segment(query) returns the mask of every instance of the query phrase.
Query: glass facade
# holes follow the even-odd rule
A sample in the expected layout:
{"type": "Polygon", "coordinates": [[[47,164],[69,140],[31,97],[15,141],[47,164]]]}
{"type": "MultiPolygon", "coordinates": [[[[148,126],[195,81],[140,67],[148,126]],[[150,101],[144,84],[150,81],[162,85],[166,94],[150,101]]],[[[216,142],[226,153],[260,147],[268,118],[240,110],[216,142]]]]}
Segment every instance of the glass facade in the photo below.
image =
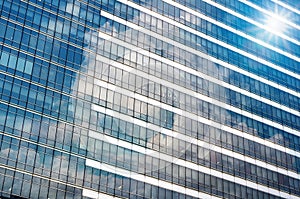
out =
{"type": "Polygon", "coordinates": [[[242,198],[300,198],[300,4],[295,1],[257,0],[57,0],[0,0],[0,198],[29,198],[34,199],[75,198],[91,199],[114,198],[242,198]],[[281,30],[275,30],[268,26],[270,16],[281,30]]]}

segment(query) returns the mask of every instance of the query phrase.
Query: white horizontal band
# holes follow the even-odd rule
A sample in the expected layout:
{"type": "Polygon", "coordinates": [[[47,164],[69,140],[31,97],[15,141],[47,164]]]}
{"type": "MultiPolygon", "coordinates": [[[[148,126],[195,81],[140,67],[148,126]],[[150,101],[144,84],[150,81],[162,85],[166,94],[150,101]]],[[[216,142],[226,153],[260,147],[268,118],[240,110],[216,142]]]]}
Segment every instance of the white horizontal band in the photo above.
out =
{"type": "MultiPolygon", "coordinates": [[[[249,92],[244,90],[237,87],[221,81],[217,79],[201,73],[200,72],[182,65],[180,64],[159,56],[150,52],[139,49],[138,52],[150,57],[158,60],[173,66],[179,69],[197,76],[208,80],[228,88],[231,88],[236,91],[240,91],[241,93],[254,98],[270,104],[296,115],[299,115],[299,112],[292,109],[283,105],[279,104],[267,99],[249,92]]],[[[300,98],[300,93],[296,92],[274,83],[264,79],[258,76],[248,72],[224,62],[217,59],[209,56],[194,49],[174,41],[167,38],[163,38],[163,40],[173,44],[174,45],[185,49],[190,52],[192,52],[200,56],[210,60],[223,66],[230,69],[248,76],[252,78],[277,88],[294,95],[300,98]]],[[[103,11],[102,14],[107,17],[111,18],[116,21],[125,25],[130,26],[131,23],[103,11]]],[[[116,38],[109,37],[109,40],[114,41],[118,41],[115,43],[120,44],[131,49],[136,49],[137,47],[120,40],[116,38]]],[[[146,33],[149,33],[150,31],[143,28],[144,27],[139,27],[139,31],[146,33]]],[[[99,37],[106,39],[108,35],[103,33],[99,32],[99,37]]],[[[163,37],[155,33],[151,32],[151,36],[155,36],[157,38],[161,38],[163,37]]]]}
{"type": "MultiPolygon", "coordinates": [[[[170,164],[171,163],[177,164],[187,168],[211,175],[220,178],[245,186],[261,191],[275,195],[279,195],[279,191],[275,189],[264,186],[241,178],[217,171],[213,169],[202,166],[173,157],[150,149],[146,149],[142,147],[138,146],[134,146],[130,142],[129,150],[133,150],[136,148],[136,152],[143,153],[143,154],[152,156],[166,161],[171,160],[170,164]]],[[[161,187],[195,197],[205,198],[211,196],[206,194],[201,196],[203,193],[178,185],[141,174],[104,163],[89,159],[86,159],[86,165],[102,170],[120,175],[126,177],[161,187]]],[[[111,138],[111,144],[123,147],[124,146],[128,146],[128,142],[116,139],[111,138]],[[125,143],[125,145],[122,144],[125,143]]],[[[89,134],[91,137],[98,138],[101,140],[106,140],[106,135],[90,131],[89,134]]],[[[282,191],[281,195],[286,198],[297,198],[296,196],[283,192],[282,191]]]]}
{"type": "MultiPolygon", "coordinates": [[[[167,17],[161,15],[157,13],[136,4],[130,1],[126,0],[117,0],[131,6],[153,16],[158,18],[171,24],[187,31],[191,33],[199,36],[219,45],[236,52],[249,58],[259,62],[268,66],[281,72],[289,75],[296,78],[300,79],[300,75],[285,69],[281,67],[267,61],[255,55],[249,53],[219,40],[202,33],[173,20],[167,17]]],[[[101,15],[105,16],[103,14],[103,13],[110,14],[104,11],[101,11],[101,15]]],[[[211,4],[217,4],[209,0],[208,1],[210,5],[211,4]]],[[[110,19],[115,19],[112,17],[110,17],[110,19]]],[[[203,0],[206,2],[208,0],[203,0]]],[[[297,45],[300,45],[300,41],[299,44],[297,45]]]]}
{"type": "MultiPolygon", "coordinates": [[[[259,23],[256,21],[238,13],[219,4],[214,2],[215,1],[207,0],[202,0],[205,2],[226,12],[227,12],[237,17],[255,25],[265,30],[268,30],[268,27],[259,23]]],[[[283,34],[284,33],[274,32],[275,33],[280,37],[289,41],[296,44],[296,45],[300,45],[300,41],[297,40],[290,37],[283,34]]]]}
{"type": "Polygon", "coordinates": [[[250,40],[259,44],[274,51],[292,59],[296,60],[300,60],[300,58],[287,52],[273,46],[272,45],[260,40],[253,37],[243,32],[233,28],[214,19],[210,18],[209,17],[198,12],[174,1],[170,0],[162,0],[167,3],[183,10],[198,17],[216,25],[234,33],[239,35],[240,36],[250,40]]]}
{"type": "Polygon", "coordinates": [[[82,196],[91,198],[96,199],[120,199],[122,198],[112,196],[110,195],[98,192],[83,188],[82,192],[82,196]]]}
{"type": "MultiPolygon", "coordinates": [[[[300,112],[292,109],[286,106],[282,105],[270,100],[254,94],[235,86],[207,75],[199,72],[191,68],[186,67],[180,64],[168,63],[171,65],[179,69],[207,80],[208,80],[224,87],[229,88],[235,91],[263,102],[285,111],[289,112],[298,116],[300,116],[300,112]]],[[[205,56],[209,58],[208,56],[196,50],[189,47],[187,47],[179,43],[167,38],[163,38],[163,40],[173,44],[190,52],[192,52],[196,54],[201,54],[202,57],[206,57],[205,56]]],[[[130,26],[131,22],[127,22],[124,20],[118,17],[116,17],[108,13],[102,13],[104,14],[108,17],[112,17],[118,22],[130,26]]],[[[145,33],[149,33],[149,31],[142,27],[138,27],[140,28],[138,30],[145,33]]],[[[151,36],[155,36],[157,38],[163,37],[155,33],[151,32],[151,36]]],[[[154,54],[153,58],[160,59],[158,58],[161,58],[154,54]]],[[[149,52],[147,52],[148,56],[149,52]]]]}
{"type": "Polygon", "coordinates": [[[169,182],[144,175],[130,171],[117,167],[113,166],[93,160],[89,159],[86,159],[86,166],[88,166],[102,170],[122,176],[133,179],[138,181],[147,183],[156,186],[180,193],[194,197],[199,198],[204,198],[206,199],[219,198],[217,197],[200,192],[199,192],[195,190],[183,187],[169,182]]]}
{"type": "MultiPolygon", "coordinates": [[[[174,84],[162,79],[149,74],[132,68],[131,72],[139,76],[147,78],[151,80],[152,81],[161,83],[161,84],[179,91],[195,97],[199,99],[216,105],[226,109],[234,112],[261,122],[262,121],[266,124],[270,125],[287,132],[297,136],[300,136],[297,130],[291,128],[270,120],[246,111],[240,109],[235,107],[219,101],[204,95],[190,90],[185,88],[178,85],[174,85],[174,84]]],[[[110,61],[110,64],[121,69],[126,68],[126,67],[130,68],[131,67],[118,63],[120,62],[110,61]]],[[[96,59],[102,61],[107,58],[102,57],[104,56],[97,55],[96,59]]]]}
{"type": "Polygon", "coordinates": [[[277,0],[270,0],[281,6],[299,15],[300,15],[300,11],[296,9],[291,6],[286,4],[281,1],[277,0]]]}
{"type": "MultiPolygon", "coordinates": [[[[247,139],[252,140],[259,143],[281,151],[295,156],[300,157],[300,153],[291,149],[287,148],[284,147],[267,140],[262,139],[249,134],[230,127],[224,126],[223,129],[228,129],[225,131],[235,134],[235,135],[243,137],[247,139]]],[[[197,117],[202,121],[200,122],[205,122],[208,124],[212,125],[217,128],[221,129],[220,126],[221,125],[217,123],[212,121],[205,118],[197,117]]],[[[108,58],[101,57],[101,61],[106,61],[106,58],[111,64],[111,60],[107,59],[108,58]]],[[[104,83],[101,85],[105,87],[105,83],[104,83]]],[[[126,67],[131,68],[125,65],[122,67],[126,67]]],[[[129,70],[128,68],[127,72],[129,70]]],[[[97,81],[96,79],[95,81],[97,81]]],[[[109,88],[108,86],[107,88],[109,88]]]]}
{"type": "MultiPolygon", "coordinates": [[[[264,145],[291,155],[295,156],[300,157],[300,153],[291,149],[276,144],[272,142],[240,131],[224,125],[221,128],[221,124],[212,121],[202,117],[198,116],[195,115],[174,107],[171,107],[168,105],[155,100],[151,99],[147,97],[144,97],[145,101],[155,106],[163,107],[170,111],[175,112],[181,115],[190,116],[188,117],[193,118],[196,120],[203,122],[207,124],[212,125],[217,128],[224,130],[238,136],[244,137],[246,139],[251,140],[264,145]]],[[[111,90],[116,92],[116,89],[111,89],[113,88],[110,83],[105,82],[97,79],[94,79],[94,84],[111,90]]],[[[138,96],[132,93],[134,92],[121,88],[117,87],[118,92],[123,94],[135,98],[133,97],[138,96]]],[[[105,59],[104,57],[100,60],[105,61],[106,57],[105,59]]],[[[145,127],[145,126],[144,122],[143,125],[139,125],[145,127]]],[[[100,97],[95,95],[94,97],[99,98],[97,97],[100,97]]],[[[95,92],[92,93],[95,94],[95,92]]]]}
{"type": "MultiPolygon", "coordinates": [[[[242,0],[238,0],[241,2],[261,12],[267,15],[271,16],[275,15],[273,13],[260,7],[255,4],[250,2],[251,1],[242,0]]],[[[296,29],[300,30],[300,26],[284,18],[276,16],[276,21],[277,19],[284,23],[285,23],[290,26],[296,29]]]]}
{"type": "MultiPolygon", "coordinates": [[[[265,165],[264,167],[268,169],[288,176],[293,178],[300,179],[300,174],[293,172],[289,172],[285,169],[283,169],[267,163],[241,154],[206,142],[171,130],[140,120],[141,124],[143,123],[142,127],[145,127],[155,131],[157,131],[168,136],[173,137],[186,142],[195,144],[196,145],[208,149],[233,157],[240,160],[245,161],[258,166],[265,165]]],[[[108,115],[122,120],[127,121],[139,120],[139,119],[131,117],[132,116],[127,115],[93,104],[91,109],[99,112],[104,113],[108,115]]],[[[90,136],[102,140],[103,140],[105,136],[105,140],[112,140],[111,143],[115,144],[120,143],[124,143],[122,146],[127,148],[133,150],[133,148],[139,148],[136,152],[140,152],[142,147],[137,145],[134,147],[130,142],[129,147],[125,145],[126,141],[119,140],[115,138],[105,135],[91,131],[90,132],[90,136]]],[[[226,128],[223,124],[218,126],[222,128],[226,128]]],[[[157,153],[154,150],[152,153],[153,154],[157,153]]],[[[140,125],[137,121],[135,124],[140,125]]],[[[160,157],[162,156],[157,156],[160,157]]],[[[171,155],[169,158],[170,159],[171,155]]]]}

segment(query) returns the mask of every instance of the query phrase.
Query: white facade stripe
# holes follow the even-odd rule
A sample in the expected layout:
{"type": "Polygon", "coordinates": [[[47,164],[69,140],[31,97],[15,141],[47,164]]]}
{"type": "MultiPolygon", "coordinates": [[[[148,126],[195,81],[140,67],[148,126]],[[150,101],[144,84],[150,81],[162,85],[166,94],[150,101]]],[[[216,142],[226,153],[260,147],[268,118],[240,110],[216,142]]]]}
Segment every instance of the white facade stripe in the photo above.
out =
{"type": "Polygon", "coordinates": [[[94,160],[88,159],[86,159],[86,165],[95,168],[109,172],[126,177],[142,182],[144,182],[152,185],[161,187],[170,190],[180,193],[199,198],[204,198],[206,199],[219,198],[214,196],[200,192],[197,191],[192,189],[187,188],[168,182],[144,175],[130,171],[120,168],[103,163],[94,160]]]}
{"type": "MultiPolygon", "coordinates": [[[[248,162],[258,166],[265,165],[267,169],[283,174],[296,179],[300,179],[300,174],[293,172],[287,172],[287,170],[275,166],[253,158],[232,151],[197,139],[162,127],[140,120],[140,122],[134,124],[140,125],[142,122],[142,126],[161,133],[196,145],[208,149],[236,158],[240,160],[248,162]]],[[[89,136],[104,141],[110,140],[111,144],[124,143],[120,146],[127,148],[131,150],[138,149],[137,152],[140,152],[143,147],[126,142],[110,136],[91,131],[90,132],[89,136]]],[[[93,105],[92,110],[109,115],[116,118],[121,119],[125,121],[130,121],[139,120],[139,119],[114,111],[108,109],[97,105],[93,105]]],[[[156,154],[155,150],[147,149],[150,153],[148,154],[156,154]]],[[[186,161],[184,161],[186,162],[180,166],[186,166],[184,165],[190,162],[186,161]]],[[[173,158],[167,156],[169,161],[173,158]]],[[[223,125],[218,125],[222,128],[226,126],[223,125]]],[[[161,155],[157,155],[159,156],[154,157],[161,157],[161,155]]],[[[162,153],[156,152],[160,154],[162,153]]],[[[193,167],[190,168],[193,169],[193,167]]]]}
{"type": "MultiPolygon", "coordinates": [[[[132,2],[125,0],[117,0],[119,1],[127,4],[146,13],[151,15],[178,27],[187,31],[191,33],[195,34],[212,42],[231,50],[247,57],[254,60],[266,65],[279,71],[289,75],[296,78],[300,79],[300,75],[285,69],[281,67],[267,61],[257,56],[244,51],[219,40],[202,33],[173,20],[167,17],[161,15],[157,13],[138,5],[132,2]]],[[[101,15],[105,16],[102,13],[108,13],[104,11],[102,11],[101,10],[101,15]]],[[[298,58],[298,63],[300,60],[300,58],[298,58]]],[[[212,3],[212,0],[208,2],[212,3]]],[[[300,41],[299,44],[297,45],[300,45],[300,41]]],[[[114,18],[109,18],[112,19],[114,18]]]]}
{"type": "Polygon", "coordinates": [[[83,188],[82,192],[82,196],[95,199],[120,199],[122,198],[112,196],[107,194],[98,192],[83,188]]]}
{"type": "MultiPolygon", "coordinates": [[[[213,126],[222,130],[224,130],[238,136],[242,137],[246,139],[251,140],[264,145],[294,156],[300,157],[300,153],[291,149],[276,144],[270,141],[257,137],[227,126],[218,123],[196,115],[171,106],[152,99],[138,94],[122,88],[118,88],[118,92],[123,93],[121,94],[127,95],[136,99],[139,99],[149,103],[155,106],[162,107],[177,114],[182,115],[188,116],[194,119],[205,123],[213,126]]],[[[100,80],[95,79],[94,83],[99,86],[115,91],[115,87],[111,84],[100,80]]],[[[133,119],[137,125],[145,127],[146,125],[144,121],[140,122],[137,121],[141,121],[137,119],[133,119]]],[[[106,58],[102,57],[100,60],[105,61],[106,58]]],[[[99,96],[94,96],[97,97],[99,96]]]]}
{"type": "MultiPolygon", "coordinates": [[[[253,119],[257,121],[263,121],[264,123],[272,126],[276,126],[277,128],[297,136],[299,136],[299,134],[297,130],[291,128],[264,118],[260,116],[254,115],[254,114],[240,109],[227,104],[211,98],[202,94],[195,92],[185,88],[178,85],[174,85],[174,84],[160,78],[150,75],[146,73],[132,68],[132,72],[137,75],[143,77],[150,79],[156,82],[160,82],[161,84],[174,89],[195,97],[201,100],[203,100],[207,102],[212,103],[221,107],[226,108],[226,109],[245,116],[253,119]]],[[[116,67],[122,69],[126,68],[130,68],[130,67],[119,63],[114,61],[110,61],[110,65],[111,64],[116,67]]],[[[102,61],[104,57],[97,55],[96,59],[102,61]]],[[[142,50],[138,52],[142,53],[142,50]]]]}
{"type": "Polygon", "coordinates": [[[280,20],[281,22],[285,23],[290,26],[296,29],[300,30],[300,26],[282,17],[278,16],[273,13],[262,8],[253,3],[249,2],[251,1],[243,0],[238,0],[241,2],[261,12],[272,17],[276,16],[276,19],[280,20]]]}
{"type": "MultiPolygon", "coordinates": [[[[268,31],[268,27],[259,23],[254,20],[244,16],[234,11],[216,3],[210,0],[202,0],[205,2],[226,12],[231,14],[237,17],[255,25],[258,27],[268,31]]],[[[300,41],[297,40],[289,37],[282,33],[276,32],[274,32],[276,35],[282,38],[298,45],[300,45],[300,41]]]]}
{"type": "MultiPolygon", "coordinates": [[[[300,116],[300,112],[284,105],[275,102],[250,92],[242,89],[235,86],[202,73],[193,69],[174,62],[168,60],[167,63],[179,69],[189,73],[210,81],[215,83],[226,88],[229,88],[235,91],[260,101],[271,105],[275,107],[283,110],[298,116],[300,116]]],[[[190,52],[200,55],[202,57],[208,57],[208,56],[192,48],[187,47],[182,44],[173,41],[167,38],[163,37],[163,40],[167,42],[171,43],[177,46],[177,47],[184,48],[190,52]]],[[[125,24],[130,27],[133,27],[134,24],[131,23],[103,11],[103,16],[107,17],[120,23],[125,24]]],[[[147,52],[147,57],[148,55],[151,57],[156,59],[161,60],[162,58],[155,54],[147,52]]],[[[147,30],[141,27],[137,27],[138,30],[145,33],[149,33],[149,30],[147,30]]],[[[103,38],[110,39],[108,40],[115,41],[111,37],[107,38],[107,35],[98,33],[103,38]]],[[[155,36],[157,38],[162,38],[158,34],[151,32],[151,36],[155,36]]],[[[119,44],[123,43],[125,46],[125,42],[118,41],[118,45],[119,44]]],[[[142,49],[139,53],[144,52],[142,49]]],[[[130,47],[134,49],[134,46],[130,47]]]]}
{"type": "Polygon", "coordinates": [[[285,56],[295,60],[299,62],[300,58],[287,52],[283,51],[283,50],[273,46],[272,45],[260,40],[253,37],[243,32],[233,28],[218,21],[214,19],[212,19],[202,14],[180,4],[174,1],[170,0],[162,0],[167,3],[183,10],[189,13],[199,17],[199,18],[204,19],[207,21],[234,33],[245,38],[257,43],[272,50],[285,56]]]}
{"type": "Polygon", "coordinates": [[[300,15],[300,10],[298,10],[289,5],[286,4],[279,0],[270,0],[281,6],[287,9],[288,9],[293,12],[299,15],[300,15]]]}
{"type": "MultiPolygon", "coordinates": [[[[278,196],[278,190],[272,189],[256,183],[218,171],[190,162],[165,154],[149,149],[144,148],[130,143],[128,147],[128,142],[113,138],[103,134],[91,131],[89,131],[89,136],[103,141],[107,141],[118,146],[126,148],[130,150],[134,150],[137,152],[152,156],[166,161],[170,161],[181,166],[185,167],[201,172],[209,174],[213,176],[227,180],[245,186],[278,196]]],[[[167,185],[162,187],[168,189],[175,191],[178,191],[178,189],[172,189],[175,184],[147,176],[146,180],[144,175],[130,171],[93,160],[89,159],[86,159],[86,165],[89,166],[110,172],[130,178],[157,186],[161,186],[160,180],[163,184],[167,185]]],[[[175,185],[181,188],[180,190],[184,188],[185,190],[184,194],[188,194],[191,190],[194,197],[199,197],[194,194],[200,194],[202,193],[191,189],[182,187],[183,186],[175,185]]],[[[285,192],[283,197],[288,198],[297,198],[296,196],[286,193],[285,192]]]]}
{"type": "MultiPolygon", "coordinates": [[[[184,46],[185,49],[196,54],[213,62],[221,65],[227,68],[235,71],[254,79],[286,92],[287,92],[300,98],[300,93],[297,92],[293,90],[287,88],[283,86],[269,80],[267,80],[259,76],[244,70],[228,63],[207,55],[190,47],[184,46]]],[[[175,66],[180,66],[180,68],[189,68],[180,64],[154,54],[147,51],[141,50],[141,52],[146,52],[148,56],[149,56],[156,59],[168,64],[171,64],[175,66]]],[[[104,11],[100,12],[104,16],[130,27],[135,27],[136,25],[112,15],[104,11]]],[[[107,34],[99,32],[99,37],[106,39],[117,41],[118,41],[118,44],[122,44],[124,46],[129,46],[134,49],[138,48],[137,47],[120,40],[107,35],[107,34]]],[[[165,41],[169,41],[173,44],[178,47],[182,46],[183,45],[179,43],[164,37],[160,36],[156,36],[156,33],[154,33],[148,30],[146,30],[142,27],[138,27],[137,30],[142,31],[142,32],[147,31],[147,33],[151,32],[151,35],[161,39],[164,39],[165,41]]],[[[197,75],[200,72],[196,71],[197,75]]],[[[196,70],[190,69],[194,71],[196,70]]],[[[194,73],[191,74],[195,74],[195,71],[194,73]]]]}

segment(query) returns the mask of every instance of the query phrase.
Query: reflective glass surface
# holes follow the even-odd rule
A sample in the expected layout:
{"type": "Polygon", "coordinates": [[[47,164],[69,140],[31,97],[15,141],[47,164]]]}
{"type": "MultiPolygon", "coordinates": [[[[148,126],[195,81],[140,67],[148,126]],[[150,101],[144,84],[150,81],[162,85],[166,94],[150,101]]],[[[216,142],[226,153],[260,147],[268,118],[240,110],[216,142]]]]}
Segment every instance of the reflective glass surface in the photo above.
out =
{"type": "Polygon", "coordinates": [[[184,0],[173,1],[169,0],[35,0],[29,1],[0,1],[0,198],[85,198],[242,198],[300,198],[300,113],[299,22],[299,8],[292,9],[293,4],[287,1],[280,4],[270,0],[264,2],[227,0],[206,1],[184,0]],[[275,9],[288,14],[291,19],[287,21],[281,20],[287,28],[281,35],[266,31],[263,18],[275,9]]]}

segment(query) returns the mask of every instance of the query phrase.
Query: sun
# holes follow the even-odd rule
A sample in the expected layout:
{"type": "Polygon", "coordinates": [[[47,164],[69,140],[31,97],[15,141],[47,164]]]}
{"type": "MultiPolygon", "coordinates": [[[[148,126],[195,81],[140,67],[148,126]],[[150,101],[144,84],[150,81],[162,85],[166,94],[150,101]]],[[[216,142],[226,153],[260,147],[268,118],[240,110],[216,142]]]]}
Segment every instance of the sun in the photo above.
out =
{"type": "Polygon", "coordinates": [[[282,21],[282,17],[275,14],[271,16],[267,16],[265,24],[266,28],[267,31],[277,35],[284,33],[285,29],[285,25],[282,21]]]}
{"type": "Polygon", "coordinates": [[[284,32],[284,26],[282,22],[278,19],[279,17],[275,15],[271,16],[269,16],[266,20],[266,27],[268,31],[274,34],[276,34],[284,32]]]}
{"type": "Polygon", "coordinates": [[[276,6],[275,5],[274,10],[270,11],[267,12],[264,18],[263,22],[264,34],[268,42],[275,42],[275,43],[279,42],[278,39],[283,38],[285,38],[289,37],[285,34],[290,31],[289,30],[290,28],[288,24],[289,20],[289,13],[282,11],[284,10],[278,9],[280,8],[276,6]]]}

